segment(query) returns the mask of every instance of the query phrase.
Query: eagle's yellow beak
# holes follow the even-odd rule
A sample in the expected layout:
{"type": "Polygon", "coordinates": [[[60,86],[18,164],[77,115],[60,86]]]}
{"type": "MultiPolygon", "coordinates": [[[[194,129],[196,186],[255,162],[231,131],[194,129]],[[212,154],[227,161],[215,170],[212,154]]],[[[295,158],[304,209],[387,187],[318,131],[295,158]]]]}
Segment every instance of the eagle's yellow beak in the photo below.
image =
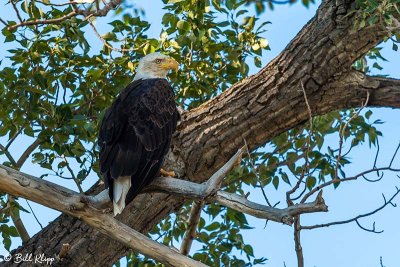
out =
{"type": "Polygon", "coordinates": [[[163,68],[167,70],[172,70],[177,71],[179,67],[179,66],[178,62],[174,59],[173,58],[169,58],[167,59],[166,59],[164,63],[162,65],[163,68]]]}

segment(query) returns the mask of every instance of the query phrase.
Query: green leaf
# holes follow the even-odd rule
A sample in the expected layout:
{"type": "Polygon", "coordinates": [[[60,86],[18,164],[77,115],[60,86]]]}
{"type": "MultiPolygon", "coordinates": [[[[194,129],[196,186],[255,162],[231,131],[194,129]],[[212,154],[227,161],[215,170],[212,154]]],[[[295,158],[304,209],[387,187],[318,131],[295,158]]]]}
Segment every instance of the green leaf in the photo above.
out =
{"type": "Polygon", "coordinates": [[[218,222],[214,222],[209,225],[205,227],[205,230],[209,231],[213,231],[219,228],[220,227],[220,223],[218,222]]]}
{"type": "Polygon", "coordinates": [[[311,190],[316,184],[316,178],[312,176],[308,176],[310,177],[307,177],[306,181],[306,185],[309,190],[311,190]]]}
{"type": "Polygon", "coordinates": [[[279,185],[279,178],[276,176],[275,175],[272,181],[273,185],[275,188],[276,189],[278,189],[279,185]]]}
{"type": "Polygon", "coordinates": [[[254,256],[254,254],[252,246],[248,245],[245,245],[243,249],[246,254],[250,256],[254,256]]]}
{"type": "Polygon", "coordinates": [[[14,237],[18,237],[19,235],[18,231],[17,230],[14,226],[10,226],[9,229],[9,235],[14,237]]]}
{"type": "Polygon", "coordinates": [[[372,111],[370,110],[368,110],[365,114],[366,119],[369,119],[372,114],[372,111]]]}
{"type": "Polygon", "coordinates": [[[189,31],[190,29],[190,24],[188,22],[181,20],[179,22],[178,20],[177,27],[177,28],[185,31],[189,31]]]}

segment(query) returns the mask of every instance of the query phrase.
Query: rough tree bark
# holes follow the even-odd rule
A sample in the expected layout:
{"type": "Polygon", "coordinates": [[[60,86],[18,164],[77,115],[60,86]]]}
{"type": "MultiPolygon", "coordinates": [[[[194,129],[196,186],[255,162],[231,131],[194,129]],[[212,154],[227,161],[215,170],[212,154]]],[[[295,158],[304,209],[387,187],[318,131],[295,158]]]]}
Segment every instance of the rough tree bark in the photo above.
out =
{"type": "MultiPolygon", "coordinates": [[[[367,89],[370,93],[369,106],[379,106],[400,108],[400,80],[369,77],[352,70],[352,63],[384,39],[387,34],[386,29],[379,25],[357,29],[353,28],[356,13],[348,14],[354,7],[354,1],[346,0],[325,0],[320,6],[314,18],[310,20],[285,49],[271,62],[258,73],[236,84],[231,88],[198,108],[184,113],[170,153],[166,168],[175,170],[180,175],[197,182],[203,181],[226,162],[244,143],[244,138],[251,149],[259,147],[275,136],[308,120],[308,115],[301,87],[303,83],[314,115],[324,114],[334,110],[359,106],[365,101],[367,89]]],[[[102,266],[109,265],[128,252],[127,248],[96,231],[77,219],[62,215],[37,234],[25,245],[17,249],[14,253],[43,253],[47,256],[57,255],[63,244],[68,243],[71,247],[67,257],[57,263],[57,266],[102,266]]],[[[139,195],[118,219],[144,234],[154,227],[162,218],[179,209],[185,199],[159,193],[139,195]]]]}

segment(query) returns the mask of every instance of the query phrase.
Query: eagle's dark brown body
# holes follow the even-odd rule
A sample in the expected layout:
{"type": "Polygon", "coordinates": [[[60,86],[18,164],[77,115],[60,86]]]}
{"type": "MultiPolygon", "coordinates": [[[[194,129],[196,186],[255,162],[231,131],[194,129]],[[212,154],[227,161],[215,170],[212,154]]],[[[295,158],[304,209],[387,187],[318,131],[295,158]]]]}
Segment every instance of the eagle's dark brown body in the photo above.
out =
{"type": "Polygon", "coordinates": [[[109,188],[109,196],[113,201],[114,183],[122,177],[130,176],[130,187],[125,199],[125,204],[131,202],[139,192],[157,176],[170,146],[172,135],[176,129],[179,114],[177,110],[173,91],[167,80],[155,78],[134,81],[125,88],[106,112],[101,123],[98,142],[100,149],[100,169],[105,181],[106,188],[109,188]]]}

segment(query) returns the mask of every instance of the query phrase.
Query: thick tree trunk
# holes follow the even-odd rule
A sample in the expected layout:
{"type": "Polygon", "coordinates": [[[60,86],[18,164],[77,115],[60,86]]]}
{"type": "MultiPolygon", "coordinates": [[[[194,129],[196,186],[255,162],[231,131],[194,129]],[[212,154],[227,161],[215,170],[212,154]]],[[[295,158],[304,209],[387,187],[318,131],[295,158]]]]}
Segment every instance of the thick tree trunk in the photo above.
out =
{"type": "MultiPolygon", "coordinates": [[[[355,14],[348,15],[354,1],[332,0],[323,2],[316,15],[299,33],[283,52],[257,74],[242,81],[217,97],[197,108],[183,114],[178,134],[175,136],[167,167],[194,181],[203,181],[225,163],[244,143],[244,138],[251,149],[259,147],[275,136],[308,120],[308,115],[301,87],[303,83],[314,116],[334,110],[358,106],[365,100],[368,90],[371,95],[369,105],[400,107],[400,82],[396,80],[372,78],[351,70],[352,62],[382,41],[385,35],[384,29],[378,25],[360,29],[354,29],[355,14]]],[[[58,255],[62,245],[68,243],[72,247],[67,256],[56,264],[60,266],[101,266],[110,265],[120,257],[128,252],[127,248],[94,230],[80,220],[62,215],[36,235],[25,245],[17,249],[14,253],[43,253],[47,256],[58,255]]],[[[185,199],[158,193],[140,195],[123,213],[118,219],[142,233],[148,232],[163,218],[180,207],[185,199]]]]}

